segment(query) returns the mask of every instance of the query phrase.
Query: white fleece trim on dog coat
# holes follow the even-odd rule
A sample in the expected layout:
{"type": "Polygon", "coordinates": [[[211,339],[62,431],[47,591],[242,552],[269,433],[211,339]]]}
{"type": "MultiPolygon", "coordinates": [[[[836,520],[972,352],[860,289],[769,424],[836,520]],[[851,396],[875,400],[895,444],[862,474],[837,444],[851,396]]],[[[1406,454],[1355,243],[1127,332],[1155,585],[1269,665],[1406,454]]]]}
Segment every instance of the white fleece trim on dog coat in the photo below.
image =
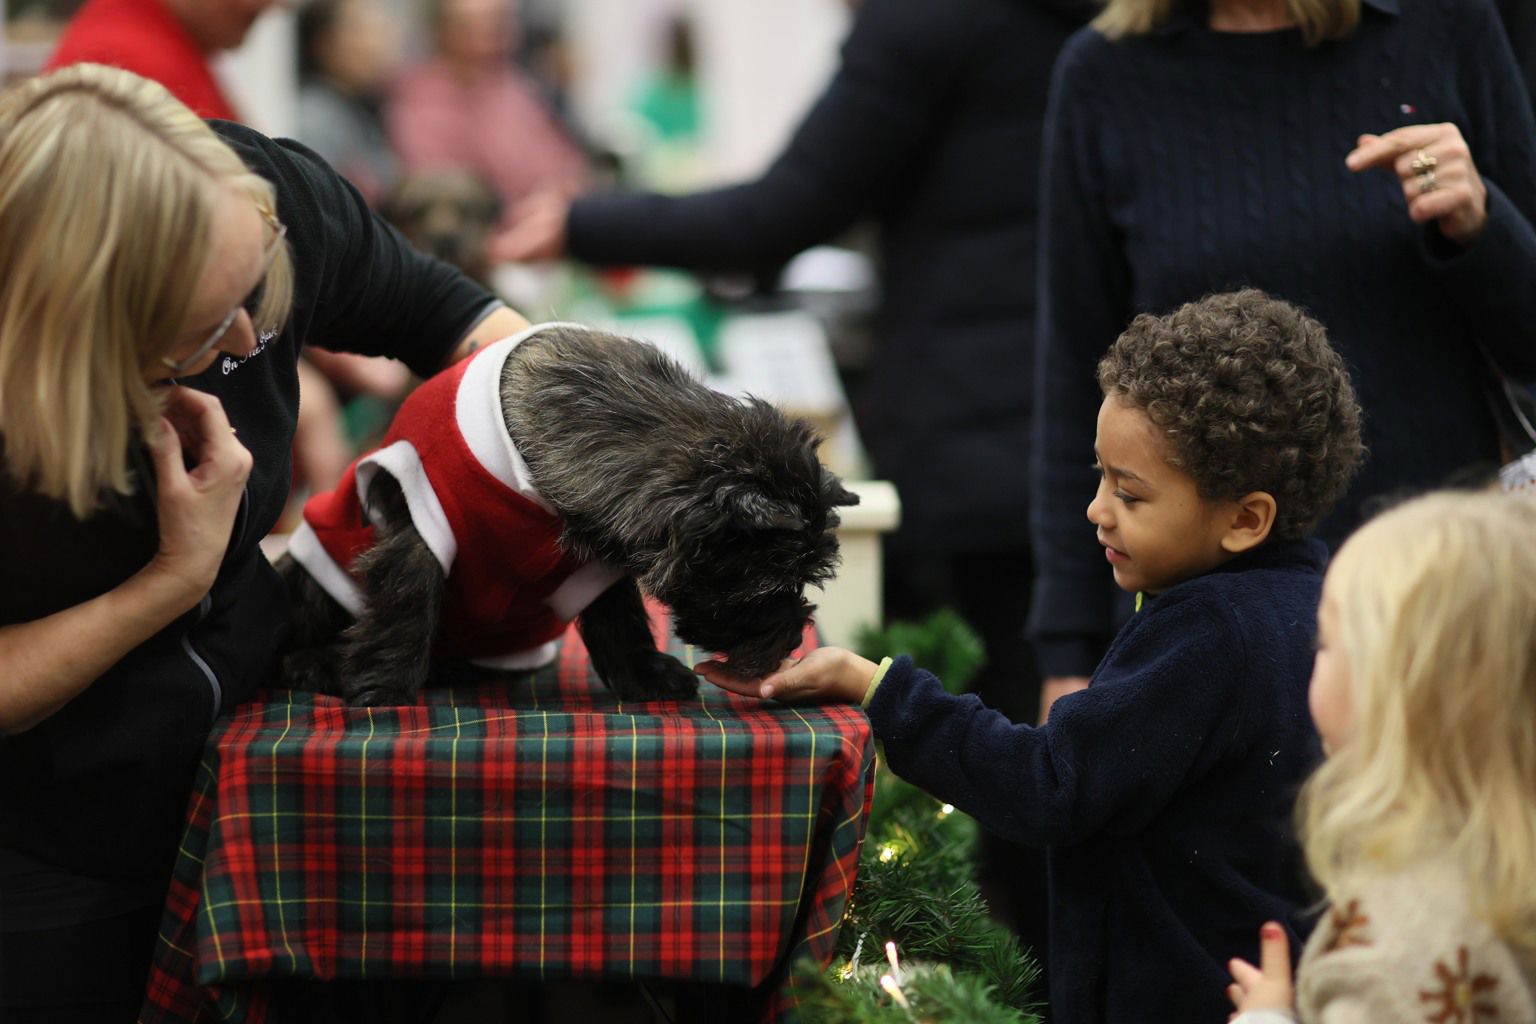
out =
{"type": "Polygon", "coordinates": [[[336,563],[322,545],[312,526],[306,521],[302,521],[291,534],[285,551],[308,572],[322,588],[355,619],[361,615],[363,602],[355,583],[349,573],[336,563]]]}
{"type": "Polygon", "coordinates": [[[500,377],[507,358],[518,345],[542,330],[553,327],[580,327],[566,322],[553,322],[530,326],[521,332],[493,343],[472,362],[461,380],[455,405],[455,415],[460,431],[472,453],[485,469],[501,482],[551,513],[556,511],[538,492],[533,485],[529,468],[513,443],[499,400],[486,402],[485,395],[499,395],[500,377]]]}
{"type": "Polygon", "coordinates": [[[457,542],[440,501],[428,478],[417,451],[409,440],[400,440],[365,457],[357,465],[355,476],[358,499],[370,522],[378,529],[384,525],[383,517],[368,505],[367,498],[368,490],[380,469],[395,479],[405,497],[412,523],[436,558],[445,573],[449,572],[457,553],[457,542]]]}

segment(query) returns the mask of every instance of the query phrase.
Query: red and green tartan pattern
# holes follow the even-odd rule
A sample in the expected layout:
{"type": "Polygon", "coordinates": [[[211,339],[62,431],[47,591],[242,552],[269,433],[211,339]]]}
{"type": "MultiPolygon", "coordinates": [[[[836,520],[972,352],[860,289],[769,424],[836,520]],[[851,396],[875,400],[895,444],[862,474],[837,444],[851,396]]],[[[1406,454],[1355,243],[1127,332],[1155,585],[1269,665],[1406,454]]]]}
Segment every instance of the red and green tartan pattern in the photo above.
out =
{"type": "MultiPolygon", "coordinates": [[[[216,729],[199,770],[140,1024],[219,1020],[279,1024],[258,982],[269,979],[469,979],[481,977],[671,979],[753,986],[780,979],[785,964],[804,954],[828,962],[856,872],[872,781],[873,743],[863,712],[849,706],[789,707],[742,699],[704,684],[695,700],[622,705],[591,677],[585,650],[571,629],[555,665],[502,685],[427,691],[423,704],[401,708],[349,708],[335,698],[279,690],[239,709],[216,729]]],[[[784,1011],[782,993],[765,1004],[765,1016],[784,1011]]],[[[691,656],[673,639],[672,653],[691,656]]]]}

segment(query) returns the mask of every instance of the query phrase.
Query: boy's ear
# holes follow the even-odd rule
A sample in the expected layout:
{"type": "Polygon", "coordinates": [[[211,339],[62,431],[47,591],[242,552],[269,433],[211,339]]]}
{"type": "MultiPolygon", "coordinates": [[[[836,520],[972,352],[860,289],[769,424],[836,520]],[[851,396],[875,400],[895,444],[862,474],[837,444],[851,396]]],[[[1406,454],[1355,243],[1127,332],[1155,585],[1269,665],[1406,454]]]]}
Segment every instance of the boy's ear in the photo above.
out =
{"type": "Polygon", "coordinates": [[[1222,549],[1231,554],[1239,554],[1257,547],[1267,539],[1274,525],[1277,509],[1277,503],[1272,495],[1263,491],[1254,491],[1233,501],[1233,513],[1226,531],[1221,540],[1222,549]]]}

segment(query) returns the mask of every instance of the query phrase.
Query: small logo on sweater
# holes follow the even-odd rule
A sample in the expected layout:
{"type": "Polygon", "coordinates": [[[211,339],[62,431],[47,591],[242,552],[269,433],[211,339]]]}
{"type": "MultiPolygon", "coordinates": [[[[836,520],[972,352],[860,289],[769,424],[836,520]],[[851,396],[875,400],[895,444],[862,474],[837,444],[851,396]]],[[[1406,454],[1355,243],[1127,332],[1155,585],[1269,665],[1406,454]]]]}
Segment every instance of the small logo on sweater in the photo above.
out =
{"type": "Polygon", "coordinates": [[[247,355],[238,359],[231,356],[225,355],[221,365],[222,373],[227,376],[246,362],[262,353],[267,345],[278,336],[278,331],[269,330],[260,332],[258,336],[258,343],[255,349],[247,355]]]}

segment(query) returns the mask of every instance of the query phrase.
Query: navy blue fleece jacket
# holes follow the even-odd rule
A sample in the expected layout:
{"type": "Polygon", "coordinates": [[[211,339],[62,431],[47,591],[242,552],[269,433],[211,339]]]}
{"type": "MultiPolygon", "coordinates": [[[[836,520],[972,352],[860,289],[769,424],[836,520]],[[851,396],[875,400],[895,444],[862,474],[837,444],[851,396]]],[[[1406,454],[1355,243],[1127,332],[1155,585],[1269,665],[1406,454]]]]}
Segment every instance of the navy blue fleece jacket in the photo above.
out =
{"type": "Polygon", "coordinates": [[[1221,1021],[1227,1014],[1225,961],[1233,955],[1256,961],[1258,927],[1270,918],[1296,926],[1296,911],[1307,901],[1300,862],[1288,825],[1295,792],[1321,754],[1306,700],[1325,549],[1319,542],[1275,541],[1149,599],[1117,636],[1086,690],[1061,699],[1043,728],[1014,725],[973,696],[950,696],[936,678],[902,657],[890,667],[867,712],[895,772],[977,818],[985,827],[1010,840],[1049,846],[1052,903],[1050,973],[1053,1018],[1062,1022],[1221,1021]]]}

